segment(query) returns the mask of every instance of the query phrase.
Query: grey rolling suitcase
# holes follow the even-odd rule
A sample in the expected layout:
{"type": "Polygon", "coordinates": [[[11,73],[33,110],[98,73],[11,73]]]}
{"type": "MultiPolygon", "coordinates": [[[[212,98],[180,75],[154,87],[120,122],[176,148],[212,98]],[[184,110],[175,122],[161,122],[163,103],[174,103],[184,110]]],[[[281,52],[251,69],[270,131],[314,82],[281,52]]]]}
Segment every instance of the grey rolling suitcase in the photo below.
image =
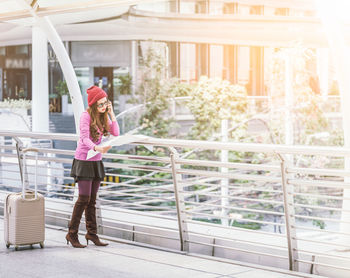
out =
{"type": "Polygon", "coordinates": [[[41,249],[44,247],[45,233],[45,207],[44,196],[37,192],[37,174],[38,150],[36,149],[29,148],[23,150],[23,170],[21,175],[22,183],[22,192],[8,194],[5,200],[4,211],[4,237],[7,249],[11,245],[15,245],[15,250],[17,250],[19,245],[25,245],[40,244],[41,249]],[[35,191],[26,190],[26,183],[25,178],[26,170],[25,153],[30,151],[36,152],[35,179],[35,191]]]}

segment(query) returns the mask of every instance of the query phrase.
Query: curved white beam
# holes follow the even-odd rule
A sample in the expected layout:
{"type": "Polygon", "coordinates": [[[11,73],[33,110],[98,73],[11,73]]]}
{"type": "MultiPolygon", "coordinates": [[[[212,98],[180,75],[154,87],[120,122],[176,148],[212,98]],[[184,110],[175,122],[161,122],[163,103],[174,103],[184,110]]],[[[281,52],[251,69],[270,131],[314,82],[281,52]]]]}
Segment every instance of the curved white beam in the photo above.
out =
{"type": "MultiPolygon", "coordinates": [[[[39,27],[43,32],[47,38],[51,45],[54,50],[61,67],[63,73],[66,80],[69,92],[72,102],[75,121],[76,133],[80,134],[79,133],[79,126],[80,116],[84,109],[83,99],[82,98],[78,81],[72,64],[68,54],[63,44],[63,43],[48,17],[41,17],[37,16],[36,11],[37,9],[33,7],[24,0],[18,0],[17,2],[21,4],[24,8],[28,10],[33,17],[35,21],[35,26],[39,27]]],[[[47,74],[47,72],[43,74],[47,74]]]]}
{"type": "Polygon", "coordinates": [[[47,17],[42,18],[38,17],[36,19],[36,25],[40,27],[43,31],[47,37],[56,55],[59,62],[67,84],[72,102],[75,121],[76,132],[79,133],[79,121],[81,113],[84,111],[84,106],[82,97],[79,85],[73,66],[66,50],[57,32],[47,17]]]}

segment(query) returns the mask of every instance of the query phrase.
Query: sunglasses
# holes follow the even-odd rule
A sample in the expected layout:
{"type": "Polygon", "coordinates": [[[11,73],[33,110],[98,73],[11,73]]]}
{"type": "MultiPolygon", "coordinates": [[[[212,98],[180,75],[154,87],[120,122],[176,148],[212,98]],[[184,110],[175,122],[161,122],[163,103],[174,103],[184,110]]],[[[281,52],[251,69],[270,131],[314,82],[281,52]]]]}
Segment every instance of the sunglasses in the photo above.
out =
{"type": "Polygon", "coordinates": [[[96,107],[101,108],[108,105],[109,101],[108,100],[102,103],[96,105],[98,106],[96,107]]]}

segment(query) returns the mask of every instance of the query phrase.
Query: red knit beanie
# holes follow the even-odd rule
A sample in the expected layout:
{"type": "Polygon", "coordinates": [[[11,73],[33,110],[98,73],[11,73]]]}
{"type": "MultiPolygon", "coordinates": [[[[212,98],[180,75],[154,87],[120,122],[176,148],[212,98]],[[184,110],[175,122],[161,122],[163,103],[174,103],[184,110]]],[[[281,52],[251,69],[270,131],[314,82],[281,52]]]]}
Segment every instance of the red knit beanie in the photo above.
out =
{"type": "Polygon", "coordinates": [[[88,99],[88,104],[90,107],[96,102],[102,98],[107,97],[108,97],[106,92],[100,88],[96,86],[92,86],[87,89],[88,99]]]}

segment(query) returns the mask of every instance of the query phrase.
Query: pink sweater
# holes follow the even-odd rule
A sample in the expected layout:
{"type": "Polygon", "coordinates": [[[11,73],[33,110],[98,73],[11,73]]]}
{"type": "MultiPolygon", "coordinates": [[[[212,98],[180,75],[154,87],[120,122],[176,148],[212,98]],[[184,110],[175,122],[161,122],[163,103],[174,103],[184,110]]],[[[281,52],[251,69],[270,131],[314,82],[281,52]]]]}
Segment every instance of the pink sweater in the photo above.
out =
{"type": "MultiPolygon", "coordinates": [[[[100,136],[98,140],[94,142],[90,134],[90,122],[91,118],[88,112],[84,111],[81,115],[80,120],[80,137],[75,153],[75,159],[82,160],[86,160],[87,154],[89,150],[94,148],[94,146],[100,144],[102,137],[103,133],[98,129],[100,136]]],[[[110,127],[110,133],[115,136],[119,136],[119,126],[116,120],[112,122],[110,119],[108,119],[110,127]]],[[[92,161],[97,161],[102,159],[102,155],[103,154],[99,153],[98,154],[87,160],[92,161]]]]}

